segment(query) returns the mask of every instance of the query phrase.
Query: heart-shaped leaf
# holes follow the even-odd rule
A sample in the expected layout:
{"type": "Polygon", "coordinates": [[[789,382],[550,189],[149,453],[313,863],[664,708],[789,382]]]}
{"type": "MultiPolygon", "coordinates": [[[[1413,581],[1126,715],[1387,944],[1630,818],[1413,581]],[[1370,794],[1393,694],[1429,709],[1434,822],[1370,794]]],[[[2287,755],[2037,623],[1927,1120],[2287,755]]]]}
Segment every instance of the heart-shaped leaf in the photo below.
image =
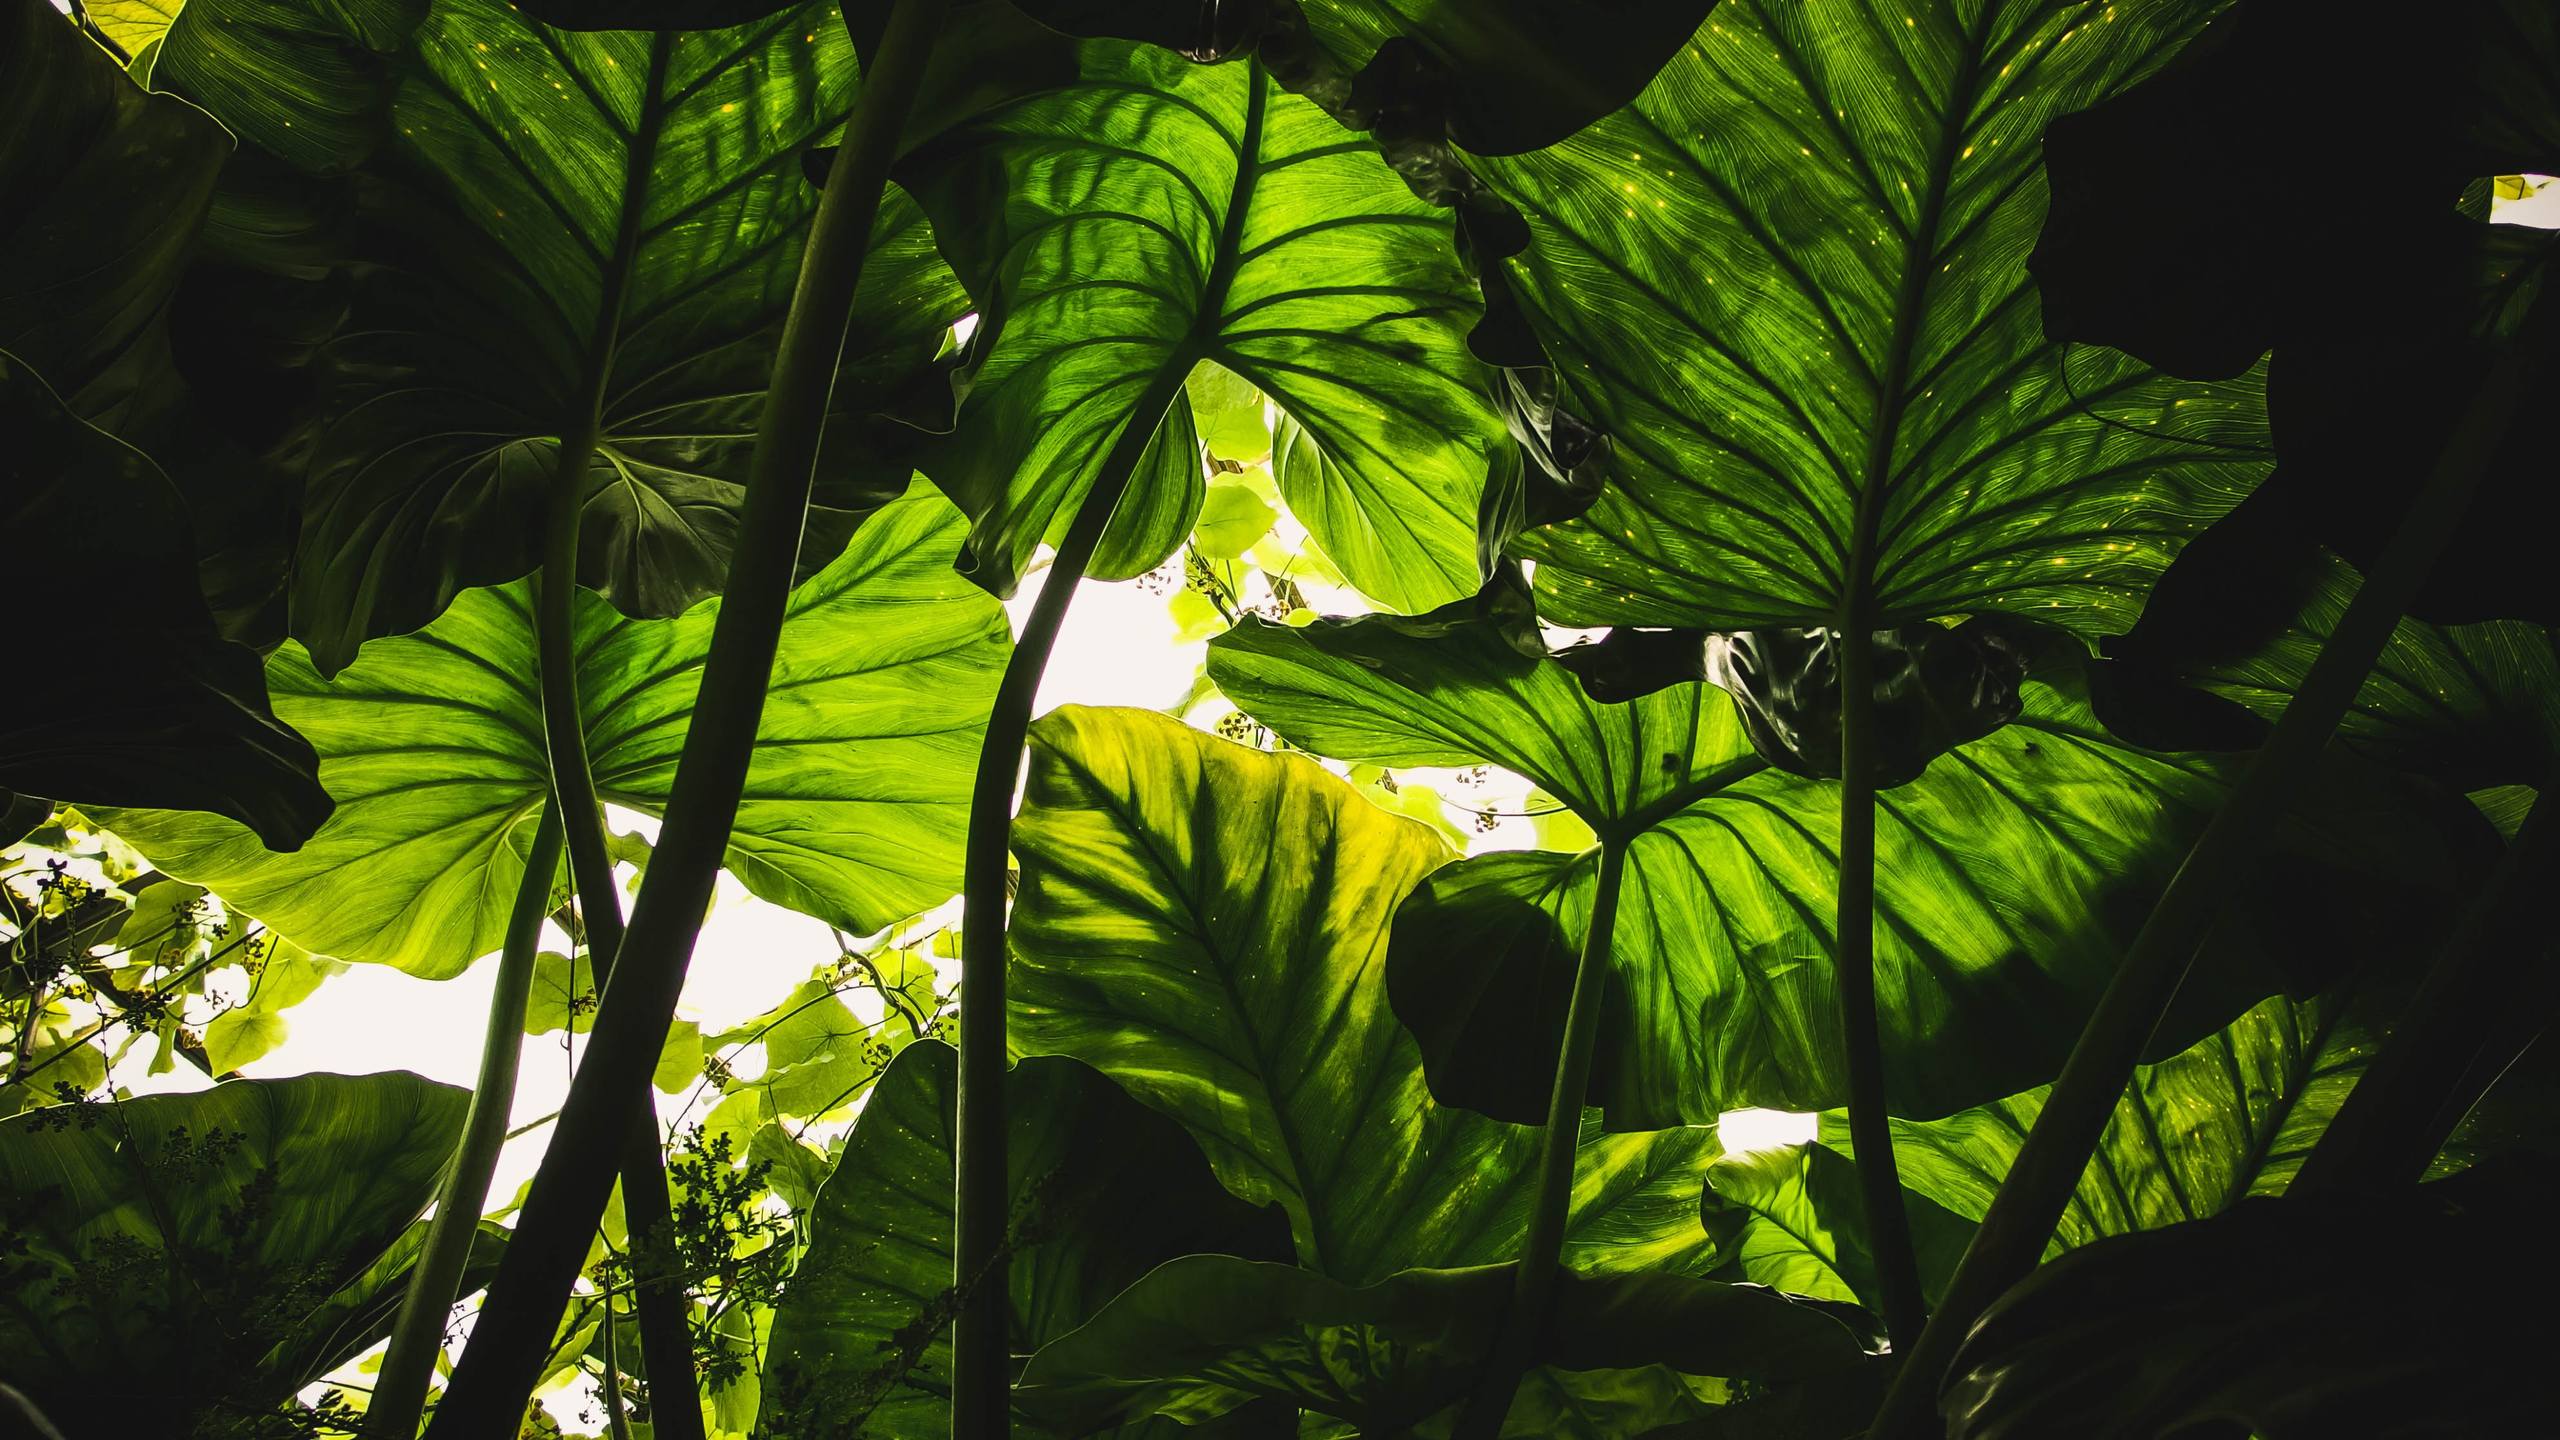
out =
{"type": "Polygon", "coordinates": [[[127,77],[108,55],[41,0],[9,0],[0,7],[0,194],[0,348],[37,370],[88,419],[114,397],[88,391],[157,318],[180,278],[232,140],[209,115],[171,96],[151,94],[127,77]]]}
{"type": "MultiPolygon", "coordinates": [[[[270,657],[267,676],[284,714],[319,738],[322,781],[340,801],[336,817],[296,856],[276,857],[230,822],[166,812],[102,811],[97,817],[169,873],[197,881],[312,950],[443,978],[497,948],[548,780],[529,582],[465,593],[426,631],[369,645],[354,667],[327,681],[297,644],[270,657]]],[[[962,525],[949,504],[923,487],[872,515],[840,558],[795,591],[726,865],[752,892],[862,934],[877,931],[946,897],[958,883],[960,831],[979,731],[1011,643],[1000,608],[947,571],[962,525]]],[[[597,785],[605,800],[654,813],[665,805],[719,604],[716,600],[669,621],[627,621],[593,596],[582,596],[577,626],[578,689],[597,785]]]]}
{"type": "Polygon", "coordinates": [[[96,805],[150,805],[211,812],[194,820],[248,834],[281,850],[301,846],[331,814],[310,743],[273,712],[256,653],[220,637],[197,581],[194,545],[181,501],[151,460],[79,419],[32,370],[0,350],[0,414],[9,424],[9,442],[0,449],[0,563],[16,593],[42,605],[88,596],[77,639],[54,649],[43,672],[43,693],[14,694],[0,718],[0,801],[16,801],[13,792],[96,805]],[[95,584],[101,565],[113,567],[113,583],[95,584]]]}
{"type": "MultiPolygon", "coordinates": [[[[809,4],[710,34],[552,31],[497,0],[373,0],[351,7],[196,0],[170,30],[157,65],[160,82],[208,107],[252,147],[310,175],[352,174],[354,217],[335,262],[351,283],[348,319],[320,356],[320,400],[291,440],[309,451],[292,626],[324,674],[348,664],[362,639],[417,629],[467,588],[515,581],[536,565],[562,450],[593,429],[596,447],[573,482],[584,494],[579,577],[632,616],[674,616],[721,585],[765,387],[816,196],[801,174],[802,151],[839,128],[855,93],[855,54],[833,5],[809,4]]],[[[833,397],[804,574],[833,560],[860,511],[901,492],[910,472],[878,412],[922,373],[965,302],[911,205],[895,197],[883,206],[833,397]]]]}
{"type": "Polygon", "coordinates": [[[1473,168],[1528,219],[1528,248],[1502,268],[1576,411],[1606,432],[1608,490],[1582,519],[1524,536],[1516,549],[1536,560],[1540,613],[1557,623],[1759,627],[1887,625],[1991,609],[2031,614],[2083,634],[2122,629],[2160,568],[2192,532],[2230,507],[2263,472],[2264,397],[2253,378],[2219,385],[2173,380],[2121,355],[2049,342],[2023,262],[2045,205],[2037,142],[2045,123],[2127,84],[2193,34],[2212,7],[2184,0],[2128,0],[2110,7],[2041,0],[1837,12],[1779,0],[1728,0],[1633,103],[1555,147],[1473,168]]]}
{"type": "Polygon", "coordinates": [[[1199,363],[1212,360],[1268,395],[1333,462],[1283,474],[1283,495],[1356,586],[1394,608],[1426,608],[1478,588],[1478,503],[1507,441],[1463,340],[1481,305],[1452,248],[1449,216],[1415,199],[1366,142],[1274,83],[1257,63],[1201,67],[1148,47],[1098,40],[1082,45],[1080,81],[994,109],[913,152],[899,168],[982,311],[957,433],[923,465],[975,518],[966,563],[982,585],[1009,595],[1040,544],[1061,534],[1089,494],[1134,472],[1091,570],[1118,579],[1152,570],[1190,533],[1202,489],[1183,386],[1199,363]]]}
{"type": "MultiPolygon", "coordinates": [[[[1381,969],[1396,903],[1449,853],[1423,824],[1384,813],[1303,757],[1263,755],[1148,712],[1065,708],[1033,726],[1028,790],[1012,843],[1023,873],[1009,937],[1015,954],[1011,1032],[1025,1051],[1070,1054],[1110,1074],[1136,1097],[1182,1121],[1231,1191],[1289,1212],[1300,1265],[1345,1284],[1368,1284],[1400,1270],[1493,1264],[1514,1258],[1529,1211],[1540,1132],[1433,1103],[1419,1053],[1388,1007],[1381,969]]],[[[1563,1251],[1567,1264],[1590,1273],[1693,1269],[1704,1239],[1693,1218],[1697,1176],[1715,1150],[1711,1131],[1686,1128],[1648,1136],[1584,1135],[1563,1251]]]]}

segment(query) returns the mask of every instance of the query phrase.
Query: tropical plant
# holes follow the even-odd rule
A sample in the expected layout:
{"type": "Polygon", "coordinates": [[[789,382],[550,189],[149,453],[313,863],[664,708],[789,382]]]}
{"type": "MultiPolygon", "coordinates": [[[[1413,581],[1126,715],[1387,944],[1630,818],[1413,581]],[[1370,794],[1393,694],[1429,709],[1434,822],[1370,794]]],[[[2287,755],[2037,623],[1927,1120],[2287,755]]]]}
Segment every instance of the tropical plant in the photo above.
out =
{"type": "Polygon", "coordinates": [[[0,1406],[39,1435],[516,1436],[1955,1437],[2507,1433],[2543,1414],[2528,1342],[2458,1285],[2552,1267],[2533,1209],[2551,1168],[2548,782],[2560,769],[2560,621],[2530,524],[2560,365],[2543,176],[2560,169],[2560,17],[2532,0],[2472,0],[2386,27],[2277,0],[1935,0],[1892,8],[1733,0],[520,0],[0,0],[0,538],[20,613],[0,768],[0,1406]],[[367,966],[489,988],[470,1092],[405,1073],[293,1074],[299,1007],[367,966]],[[747,905],[829,937],[776,994],[680,1017],[739,966],[698,949],[712,910],[747,905]],[[1105,609],[1120,658],[1169,637],[1182,694],[1050,672],[1105,609]],[[558,1112],[518,1124],[530,1035],[573,1059],[558,1112]],[[1039,705],[1055,678],[1104,684],[1109,705],[1039,705]]]}

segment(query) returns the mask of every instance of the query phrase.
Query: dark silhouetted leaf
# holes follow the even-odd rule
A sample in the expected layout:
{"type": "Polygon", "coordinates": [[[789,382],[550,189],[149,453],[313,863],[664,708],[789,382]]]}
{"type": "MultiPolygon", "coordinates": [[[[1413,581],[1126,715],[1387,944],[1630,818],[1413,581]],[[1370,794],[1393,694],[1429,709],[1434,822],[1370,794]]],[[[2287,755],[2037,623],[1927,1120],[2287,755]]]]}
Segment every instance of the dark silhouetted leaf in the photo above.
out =
{"type": "Polygon", "coordinates": [[[1256,44],[1290,87],[1306,92],[1360,128],[1378,127],[1384,136],[1449,140],[1481,154],[1511,154],[1552,145],[1630,100],[1691,35],[1716,0],[1320,0],[1304,5],[1271,0],[1202,4],[1195,0],[1016,0],[1026,12],[1068,33],[1145,41],[1202,61],[1225,58],[1256,44]]]}
{"type": "Polygon", "coordinates": [[[9,438],[0,448],[0,569],[13,593],[41,606],[82,602],[76,636],[50,650],[40,686],[13,692],[0,719],[0,790],[100,806],[142,805],[211,813],[204,823],[246,827],[266,846],[298,848],[331,813],[311,744],[272,711],[257,654],[219,637],[197,583],[195,550],[181,503],[158,468],[141,454],[83,422],[26,365],[0,351],[0,412],[9,438]],[[94,584],[101,567],[112,567],[111,583],[94,584]]]}
{"type": "Polygon", "coordinates": [[[2093,1244],[2039,1270],[1995,1304],[1972,1329],[1940,1400],[1954,1440],[2026,1440],[2061,1435],[2130,1440],[2167,1435],[2304,1440],[2347,1435],[2383,1440],[2425,1436],[2527,1434],[2544,1423],[2554,1399],[2542,1336],[2509,1302],[2547,1292],[2560,1275],[2544,1226],[2551,1176],[2540,1167],[2486,1168],[2409,1190],[2247,1200],[2223,1216],[2093,1244]],[[2378,1246],[2388,1246],[2388,1263],[2370,1262],[2378,1246]]]}
{"type": "MultiPolygon", "coordinates": [[[[2491,362],[2492,335],[2511,334],[2551,257],[2548,233],[2484,225],[2454,209],[2466,185],[2484,175],[2560,167],[2560,20],[2539,0],[2488,0],[2441,9],[2406,27],[2341,24],[2313,7],[2241,3],[2167,68],[2117,97],[2054,122],[2045,142],[2055,201],[2032,261],[2052,338],[2114,346],[2180,375],[2234,376],[2272,347],[2270,393],[2279,463],[2242,541],[2199,551],[2171,579],[2187,591],[2169,617],[2144,617],[2151,645],[2183,659],[2224,629],[2263,640],[2289,607],[2319,545],[2366,565],[2380,553],[2491,362]],[[2324,229],[2243,198],[2307,146],[2358,155],[2358,225],[2324,229]],[[2379,96],[2363,78],[2383,70],[2393,81],[2379,96]]],[[[2557,618],[2535,528],[2516,522],[2547,506],[2549,482],[2537,406],[2521,408],[2461,531],[2411,609],[2428,619],[2557,618]]],[[[2528,396],[2560,388],[2560,323],[2526,332],[2528,396]]]]}

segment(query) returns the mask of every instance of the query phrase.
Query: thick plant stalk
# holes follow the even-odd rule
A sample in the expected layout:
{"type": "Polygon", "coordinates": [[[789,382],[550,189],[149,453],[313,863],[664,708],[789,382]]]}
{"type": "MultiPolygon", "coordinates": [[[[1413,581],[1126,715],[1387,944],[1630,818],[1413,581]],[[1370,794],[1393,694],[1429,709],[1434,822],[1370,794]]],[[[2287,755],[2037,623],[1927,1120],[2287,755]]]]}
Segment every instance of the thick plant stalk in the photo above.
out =
{"type": "Polygon", "coordinates": [[[954,1320],[952,1435],[957,1440],[988,1440],[1010,1434],[1009,1296],[1004,1277],[1009,1188],[1004,1080],[1007,1064],[1007,882],[1014,793],[1036,694],[1068,606],[1149,443],[1188,375],[1191,363],[1179,357],[1167,363],[1138,401],[1057,551],[1005,670],[986,727],[973,787],[964,863],[959,1063],[956,1108],[954,1287],[963,1302],[954,1320]]]}
{"type": "Polygon", "coordinates": [[[1457,1440],[1492,1440],[1499,1435],[1523,1375],[1536,1358],[1536,1349],[1557,1284],[1570,1206],[1574,1169],[1625,864],[1627,839],[1613,833],[1603,841],[1591,915],[1579,956],[1538,1157],[1537,1183],[1511,1298],[1484,1369],[1454,1431],[1457,1440]]]}
{"type": "Polygon", "coordinates": [[[2474,898],[2382,1051],[2353,1089],[2287,1188],[2289,1195],[2346,1186],[2417,1184],[2478,1094],[2538,1035],[2549,1004],[2548,981],[2519,983],[2547,967],[2543,941],[2527,918],[2529,903],[2547,894],[2560,847],[2550,815],[2552,778],[2548,777],[2531,810],[2481,892],[2474,898]],[[2518,1018],[2504,1012],[2519,1002],[2519,989],[2541,992],[2518,1018]]]}
{"type": "Polygon", "coordinates": [[[2173,999],[2204,934],[2291,803],[2458,523],[2515,406],[2522,366],[2511,344],[2486,376],[2393,539],[2368,574],[2272,733],[2158,901],[2079,1038],[1924,1333],[1898,1372],[1869,1440],[1909,1440],[1938,1433],[1935,1399],[1955,1351],[1983,1311],[2036,1264],[2151,1036],[2173,999]]]}
{"type": "Polygon", "coordinates": [[[563,833],[557,806],[544,807],[514,902],[502,949],[475,1084],[465,1123],[404,1297],[365,1417],[368,1440],[414,1440],[448,1319],[486,1204],[487,1191],[504,1143],[517,1080],[527,1005],[543,921],[550,909],[551,881],[559,866],[563,833]]]}
{"type": "Polygon", "coordinates": [[[1873,626],[1862,619],[1836,634],[1840,647],[1842,777],[1834,970],[1848,1086],[1848,1120],[1870,1245],[1876,1262],[1888,1337],[1896,1351],[1907,1351],[1918,1339],[1927,1315],[1894,1149],[1886,1098],[1874,973],[1875,792],[1875,713],[1872,666],[1873,626]]]}
{"type": "Polygon", "coordinates": [[[479,1440],[511,1434],[535,1385],[590,1235],[610,1193],[619,1147],[627,1141],[628,1097],[649,1082],[679,997],[690,953],[713,889],[744,785],[793,579],[825,414],[887,175],[928,58],[940,8],[931,0],[895,0],[879,50],[821,194],[763,408],[743,512],[724,596],[657,849],[560,1120],[478,1324],[428,1433],[432,1440],[479,1440]]]}

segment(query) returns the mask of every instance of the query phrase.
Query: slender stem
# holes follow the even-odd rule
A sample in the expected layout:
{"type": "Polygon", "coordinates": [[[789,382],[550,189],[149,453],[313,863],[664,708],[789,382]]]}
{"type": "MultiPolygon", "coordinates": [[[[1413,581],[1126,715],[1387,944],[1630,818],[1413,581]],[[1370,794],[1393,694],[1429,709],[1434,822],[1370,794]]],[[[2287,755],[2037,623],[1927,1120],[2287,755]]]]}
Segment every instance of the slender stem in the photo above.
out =
{"type": "Polygon", "coordinates": [[[562,831],[558,807],[544,807],[514,902],[500,957],[472,1100],[419,1257],[415,1264],[366,1416],[365,1434],[373,1440],[414,1440],[449,1318],[486,1203],[489,1185],[505,1140],[515,1092],[528,1000],[543,919],[551,908],[551,886],[559,867],[562,831]]]}
{"type": "Polygon", "coordinates": [[[613,1294],[608,1290],[601,1298],[604,1314],[601,1332],[604,1373],[599,1390],[606,1417],[609,1435],[615,1440],[631,1440],[627,1417],[622,1403],[620,1354],[613,1294]]]}
{"type": "Polygon", "coordinates": [[[955,1172],[954,1287],[965,1300],[954,1321],[952,1436],[957,1440],[999,1440],[1010,1433],[1010,1303],[1003,1275],[1009,1192],[1005,1095],[1007,986],[1006,899],[1014,792],[1036,693],[1071,599],[1141,459],[1192,367],[1187,351],[1164,364],[1139,400],[1058,549],[1004,672],[985,730],[974,782],[965,848],[955,1172]]]}
{"type": "Polygon", "coordinates": [[[1927,1316],[1889,1121],[1874,973],[1875,793],[1875,714],[1871,623],[1862,617],[1851,627],[1833,633],[1840,650],[1842,774],[1834,974],[1848,1092],[1848,1120],[1869,1241],[1876,1263],[1887,1334],[1897,1352],[1916,1344],[1927,1316]]]}
{"type": "Polygon", "coordinates": [[[2204,934],[2308,778],[2317,759],[2463,515],[2480,476],[2515,407],[2521,376],[2520,347],[2510,344],[2484,379],[2394,537],[2364,580],[2273,732],[2163,893],[2085,1027],[1917,1346],[1902,1366],[1870,1432],[1870,1440],[1907,1440],[1934,1432],[1935,1397],[1959,1343],[1987,1307],[2035,1265],[2150,1037],[2170,1005],[2204,934]]]}
{"type": "MultiPolygon", "coordinates": [[[[594,786],[578,691],[575,638],[576,574],[584,470],[595,448],[592,426],[581,442],[564,443],[550,520],[546,561],[538,583],[537,630],[543,716],[555,798],[554,811],[565,818],[565,838],[581,924],[599,995],[608,991],[625,929],[601,803],[594,786]]],[[[672,1248],[672,1216],[657,1114],[649,1085],[645,1080],[629,1101],[628,1138],[617,1161],[638,1286],[633,1303],[651,1387],[657,1432],[665,1440],[705,1440],[684,1278],[663,1261],[672,1248]]]]}
{"type": "Polygon", "coordinates": [[[2527,929],[2526,900],[2548,894],[2555,858],[2555,827],[2550,817],[2552,779],[2547,779],[2518,834],[2471,903],[2381,1052],[2353,1089],[2288,1187],[2288,1194],[2353,1186],[2416,1184],[2477,1095],[2465,1078],[2476,1075],[2483,1088],[2534,1040],[2547,1016],[2548,992],[2532,973],[2544,968],[2543,941],[2527,929]],[[2544,990],[2540,1006],[2518,1002],[2537,990],[2544,990]]]}
{"type": "Polygon", "coordinates": [[[930,0],[895,0],[884,35],[820,197],[765,400],[730,572],[656,853],[559,1122],[479,1321],[428,1434],[435,1440],[471,1440],[511,1433],[540,1374],[549,1342],[611,1188],[629,1098],[653,1073],[735,819],[791,590],[824,418],[887,175],[928,58],[941,7],[930,0]]]}
{"type": "Polygon", "coordinates": [[[1524,1372],[1532,1365],[1557,1283],[1570,1208],[1574,1168],[1624,872],[1627,840],[1614,835],[1603,840],[1591,914],[1579,955],[1538,1156],[1537,1185],[1517,1267],[1513,1292],[1490,1356],[1454,1431],[1459,1440],[1491,1440],[1500,1432],[1524,1372]]]}

